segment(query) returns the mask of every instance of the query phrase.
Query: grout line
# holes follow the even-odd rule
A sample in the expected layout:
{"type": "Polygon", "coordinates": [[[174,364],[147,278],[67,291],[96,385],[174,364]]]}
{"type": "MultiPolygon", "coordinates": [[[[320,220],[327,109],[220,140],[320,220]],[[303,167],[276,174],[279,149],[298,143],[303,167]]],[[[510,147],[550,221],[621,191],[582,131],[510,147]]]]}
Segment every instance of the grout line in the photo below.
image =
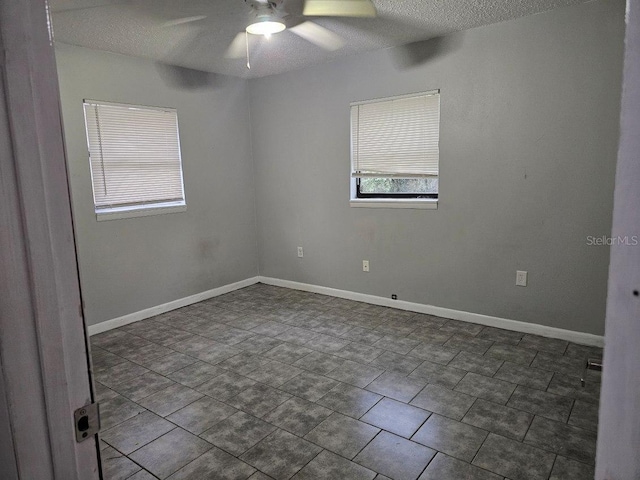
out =
{"type": "MultiPolygon", "coordinates": [[[[379,429],[379,432],[378,432],[354,455],[352,459],[347,459],[351,461],[352,461],[373,442],[382,432],[386,432],[386,430],[380,429],[378,427],[374,427],[379,429]]],[[[375,472],[379,474],[381,473],[379,472],[375,472]]],[[[386,433],[390,433],[392,432],[388,432],[386,433]]],[[[353,462],[356,463],[358,462],[353,462]]]]}
{"type": "Polygon", "coordinates": [[[530,430],[534,420],[537,415],[535,414],[533,414],[533,415],[530,422],[520,442],[524,444],[526,442],[524,442],[530,430]]]}
{"type": "MultiPolygon", "coordinates": [[[[460,422],[460,423],[464,423],[468,425],[471,425],[465,422],[463,422],[464,419],[475,404],[480,398],[479,397],[475,397],[474,401],[472,403],[467,409],[460,419],[461,420],[456,420],[460,422]]],[[[479,428],[481,427],[477,427],[475,428],[479,428]]],[[[472,426],[476,426],[474,425],[472,425],[472,426]]]]}
{"type": "MultiPolygon", "coordinates": [[[[322,450],[315,455],[307,462],[300,468],[297,470],[296,471],[292,477],[302,470],[314,460],[324,451],[327,450],[322,447],[320,447],[321,449],[322,450]]],[[[313,443],[311,442],[310,442],[307,440],[309,443],[313,443]]]]}
{"type": "Polygon", "coordinates": [[[487,431],[486,430],[487,434],[483,440],[480,444],[469,463],[473,465],[473,462],[479,454],[480,450],[485,443],[489,436],[489,434],[492,432],[487,431]]]}
{"type": "Polygon", "coordinates": [[[431,463],[440,452],[439,451],[435,449],[430,449],[433,450],[435,452],[434,454],[429,460],[418,476],[419,479],[424,473],[431,463]]]}
{"type": "MultiPolygon", "coordinates": [[[[474,464],[472,462],[476,459],[477,455],[484,444],[484,440],[480,448],[479,448],[471,462],[469,462],[472,466],[479,469],[493,474],[502,477],[502,474],[474,464]]],[[[503,437],[506,438],[508,437],[503,437]]]]}
{"type": "Polygon", "coordinates": [[[547,476],[547,480],[551,475],[552,473],[556,462],[558,457],[557,453],[554,457],[554,459],[550,470],[548,475],[547,476]]]}

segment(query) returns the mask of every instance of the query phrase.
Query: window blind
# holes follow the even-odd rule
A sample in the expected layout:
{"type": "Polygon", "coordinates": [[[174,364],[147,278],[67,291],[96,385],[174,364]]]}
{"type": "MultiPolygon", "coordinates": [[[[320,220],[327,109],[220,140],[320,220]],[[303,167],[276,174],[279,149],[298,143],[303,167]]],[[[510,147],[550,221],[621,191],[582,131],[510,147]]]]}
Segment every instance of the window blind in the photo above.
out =
{"type": "Polygon", "coordinates": [[[406,178],[425,177],[437,177],[439,166],[439,134],[440,94],[432,92],[351,104],[351,137],[352,177],[406,178]]]}
{"type": "Polygon", "coordinates": [[[85,101],[84,108],[95,206],[97,211],[122,207],[159,206],[159,204],[184,205],[184,194],[177,117],[176,110],[140,106],[113,104],[101,102],[85,101]]]}

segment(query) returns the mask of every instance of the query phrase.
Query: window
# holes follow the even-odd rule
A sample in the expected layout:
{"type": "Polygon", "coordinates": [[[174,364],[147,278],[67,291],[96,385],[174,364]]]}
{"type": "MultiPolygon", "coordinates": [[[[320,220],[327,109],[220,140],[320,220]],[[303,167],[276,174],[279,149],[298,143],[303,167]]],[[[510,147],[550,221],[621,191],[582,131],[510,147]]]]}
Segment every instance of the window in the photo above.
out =
{"type": "Polygon", "coordinates": [[[84,110],[92,180],[95,211],[99,220],[186,210],[176,109],[117,104],[84,100],[84,110]]]}
{"type": "Polygon", "coordinates": [[[351,114],[352,204],[362,201],[371,200],[375,202],[386,201],[400,207],[405,200],[414,204],[423,202],[435,205],[438,195],[439,153],[439,107],[440,99],[439,90],[423,93],[352,103],[351,114]]]}

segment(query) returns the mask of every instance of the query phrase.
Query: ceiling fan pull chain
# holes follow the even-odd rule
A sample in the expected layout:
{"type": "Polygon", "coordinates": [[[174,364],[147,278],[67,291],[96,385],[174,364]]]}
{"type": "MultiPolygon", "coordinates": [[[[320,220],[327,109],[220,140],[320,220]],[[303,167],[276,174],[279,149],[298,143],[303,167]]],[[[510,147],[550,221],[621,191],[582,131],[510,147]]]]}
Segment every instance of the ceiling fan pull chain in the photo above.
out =
{"type": "Polygon", "coordinates": [[[248,32],[245,31],[246,43],[246,50],[247,64],[246,64],[248,69],[251,69],[250,63],[249,48],[249,36],[248,32]]]}

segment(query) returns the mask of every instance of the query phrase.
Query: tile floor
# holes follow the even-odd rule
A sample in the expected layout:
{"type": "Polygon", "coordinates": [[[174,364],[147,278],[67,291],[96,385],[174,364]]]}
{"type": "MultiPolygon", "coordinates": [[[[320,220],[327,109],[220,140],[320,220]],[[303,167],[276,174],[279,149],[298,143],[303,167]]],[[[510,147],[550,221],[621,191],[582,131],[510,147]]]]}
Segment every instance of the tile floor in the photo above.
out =
{"type": "Polygon", "coordinates": [[[92,337],[93,364],[103,423],[101,442],[103,468],[106,480],[184,479],[263,480],[267,479],[398,480],[525,480],[529,479],[580,480],[593,478],[600,378],[590,371],[586,388],[579,386],[585,356],[602,356],[602,350],[562,341],[303,292],[258,284],[92,337]]]}

